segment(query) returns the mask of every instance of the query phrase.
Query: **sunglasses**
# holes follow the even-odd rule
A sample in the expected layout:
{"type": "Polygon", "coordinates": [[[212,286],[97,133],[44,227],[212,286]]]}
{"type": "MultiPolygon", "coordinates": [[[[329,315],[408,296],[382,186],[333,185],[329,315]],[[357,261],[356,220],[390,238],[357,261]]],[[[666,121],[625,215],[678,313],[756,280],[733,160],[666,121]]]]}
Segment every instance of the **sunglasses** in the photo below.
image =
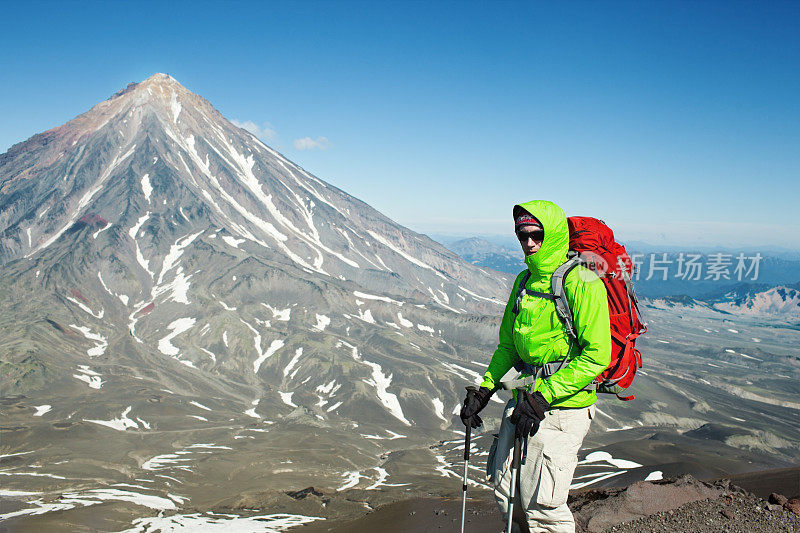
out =
{"type": "Polygon", "coordinates": [[[517,231],[516,234],[520,242],[526,242],[530,239],[532,239],[536,242],[542,242],[544,237],[544,229],[527,232],[517,231]]]}

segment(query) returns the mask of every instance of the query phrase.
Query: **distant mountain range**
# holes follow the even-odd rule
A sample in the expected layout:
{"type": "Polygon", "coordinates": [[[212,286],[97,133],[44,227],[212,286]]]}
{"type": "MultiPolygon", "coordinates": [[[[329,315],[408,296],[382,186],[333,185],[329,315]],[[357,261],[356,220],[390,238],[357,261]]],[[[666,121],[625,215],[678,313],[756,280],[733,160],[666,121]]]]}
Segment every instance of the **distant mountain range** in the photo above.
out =
{"type": "MultiPolygon", "coordinates": [[[[638,294],[643,297],[655,298],[684,295],[706,301],[715,301],[729,293],[761,291],[780,285],[791,285],[800,281],[800,259],[789,259],[794,256],[789,252],[763,252],[758,260],[753,259],[759,252],[751,250],[745,251],[707,249],[703,251],[693,250],[678,251],[673,246],[668,250],[655,251],[655,247],[642,243],[634,243],[626,247],[630,255],[635,258],[638,272],[635,276],[635,286],[638,294]],[[700,272],[689,272],[679,264],[690,260],[690,254],[700,266],[700,272]],[[708,269],[718,253],[723,254],[720,259],[722,263],[719,276],[708,269]],[[739,253],[744,254],[743,265],[745,270],[737,271],[739,253]],[[757,271],[751,268],[754,262],[758,262],[757,271]]],[[[525,269],[522,252],[506,237],[476,237],[461,239],[440,235],[433,235],[437,240],[472,264],[493,269],[514,275],[525,269]]]]}
{"type": "Polygon", "coordinates": [[[783,286],[775,287],[759,292],[749,291],[745,293],[730,293],[713,305],[717,309],[737,314],[744,314],[754,316],[777,316],[795,320],[800,323],[800,290],[800,283],[789,287],[783,286]]]}
{"type": "Polygon", "coordinates": [[[520,265],[524,268],[522,251],[513,250],[503,245],[477,237],[473,237],[444,243],[447,247],[473,265],[487,267],[502,272],[516,274],[521,270],[520,265]]]}

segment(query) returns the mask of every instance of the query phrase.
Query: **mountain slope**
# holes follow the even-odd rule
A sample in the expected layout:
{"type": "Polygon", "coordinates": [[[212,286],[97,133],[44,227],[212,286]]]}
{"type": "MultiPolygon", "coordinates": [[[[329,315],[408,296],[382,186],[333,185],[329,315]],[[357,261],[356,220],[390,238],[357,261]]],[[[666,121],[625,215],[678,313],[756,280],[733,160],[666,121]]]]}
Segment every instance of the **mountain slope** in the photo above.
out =
{"type": "Polygon", "coordinates": [[[800,319],[800,292],[796,287],[779,286],[760,291],[748,291],[740,294],[733,292],[726,295],[713,305],[716,309],[731,313],[754,316],[771,316],[791,321],[800,319]]]}
{"type": "MultiPolygon", "coordinates": [[[[0,158],[0,295],[5,303],[0,315],[0,366],[2,370],[3,464],[15,472],[48,464],[47,477],[13,474],[11,487],[26,493],[80,491],[70,508],[90,505],[89,492],[121,484],[147,486],[132,492],[162,499],[173,493],[195,505],[209,505],[236,490],[301,488],[311,479],[326,488],[384,486],[406,466],[390,454],[401,449],[426,450],[412,460],[426,464],[426,477],[440,461],[426,447],[452,435],[453,412],[465,385],[474,382],[485,364],[511,279],[471,266],[438,244],[395,223],[357,199],[315,177],[223,118],[209,103],[160,73],[124,90],[66,124],[16,145],[0,158]]],[[[37,513],[35,505],[19,512],[37,513]]]]}

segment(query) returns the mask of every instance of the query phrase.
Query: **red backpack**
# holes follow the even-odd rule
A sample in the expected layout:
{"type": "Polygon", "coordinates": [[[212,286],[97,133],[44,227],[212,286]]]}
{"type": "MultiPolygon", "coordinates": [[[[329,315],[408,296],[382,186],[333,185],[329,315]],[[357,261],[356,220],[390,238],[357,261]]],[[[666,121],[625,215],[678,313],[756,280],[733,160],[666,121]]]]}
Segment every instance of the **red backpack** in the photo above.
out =
{"type": "Polygon", "coordinates": [[[514,311],[516,315],[523,293],[544,297],[553,300],[558,315],[564,324],[571,339],[577,342],[572,312],[564,290],[564,281],[571,270],[579,265],[591,269],[604,283],[608,298],[612,346],[610,364],[586,389],[599,392],[615,394],[621,401],[633,400],[634,396],[620,396],[631,384],[638,368],[642,368],[642,355],[635,345],[635,339],[646,331],[631,278],[633,271],[633,264],[624,247],[615,241],[613,232],[603,221],[590,217],[568,217],[569,247],[568,260],[556,269],[551,280],[552,295],[527,291],[525,287],[529,272],[520,284],[514,311]]]}

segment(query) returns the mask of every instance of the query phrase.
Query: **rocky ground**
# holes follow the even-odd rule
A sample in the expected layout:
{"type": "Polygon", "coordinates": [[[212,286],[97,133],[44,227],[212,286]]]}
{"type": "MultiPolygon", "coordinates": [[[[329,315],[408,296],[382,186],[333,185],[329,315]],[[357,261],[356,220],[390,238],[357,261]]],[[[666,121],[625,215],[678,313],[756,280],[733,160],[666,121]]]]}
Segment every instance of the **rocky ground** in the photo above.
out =
{"type": "MultiPolygon", "coordinates": [[[[637,482],[625,488],[596,489],[577,491],[570,495],[570,507],[575,515],[577,532],[608,532],[637,533],[642,531],[697,532],[720,531],[750,533],[783,531],[800,533],[800,467],[744,476],[741,481],[749,488],[743,488],[726,479],[709,482],[699,481],[689,476],[653,482],[637,482]],[[764,497],[759,496],[771,482],[776,491],[764,497]]],[[[383,533],[452,531],[460,526],[461,499],[455,496],[450,498],[417,498],[385,505],[356,520],[344,522],[316,522],[296,530],[303,533],[362,533],[379,530],[383,533]]],[[[489,491],[473,489],[470,493],[466,523],[466,531],[501,531],[503,523],[489,491]]]]}
{"type": "Polygon", "coordinates": [[[784,506],[767,502],[753,495],[743,494],[734,492],[722,497],[697,501],[682,506],[674,510],[658,513],[634,521],[611,527],[609,531],[616,533],[628,533],[673,531],[691,531],[699,533],[724,531],[730,533],[791,532],[800,531],[800,517],[784,506]]]}

